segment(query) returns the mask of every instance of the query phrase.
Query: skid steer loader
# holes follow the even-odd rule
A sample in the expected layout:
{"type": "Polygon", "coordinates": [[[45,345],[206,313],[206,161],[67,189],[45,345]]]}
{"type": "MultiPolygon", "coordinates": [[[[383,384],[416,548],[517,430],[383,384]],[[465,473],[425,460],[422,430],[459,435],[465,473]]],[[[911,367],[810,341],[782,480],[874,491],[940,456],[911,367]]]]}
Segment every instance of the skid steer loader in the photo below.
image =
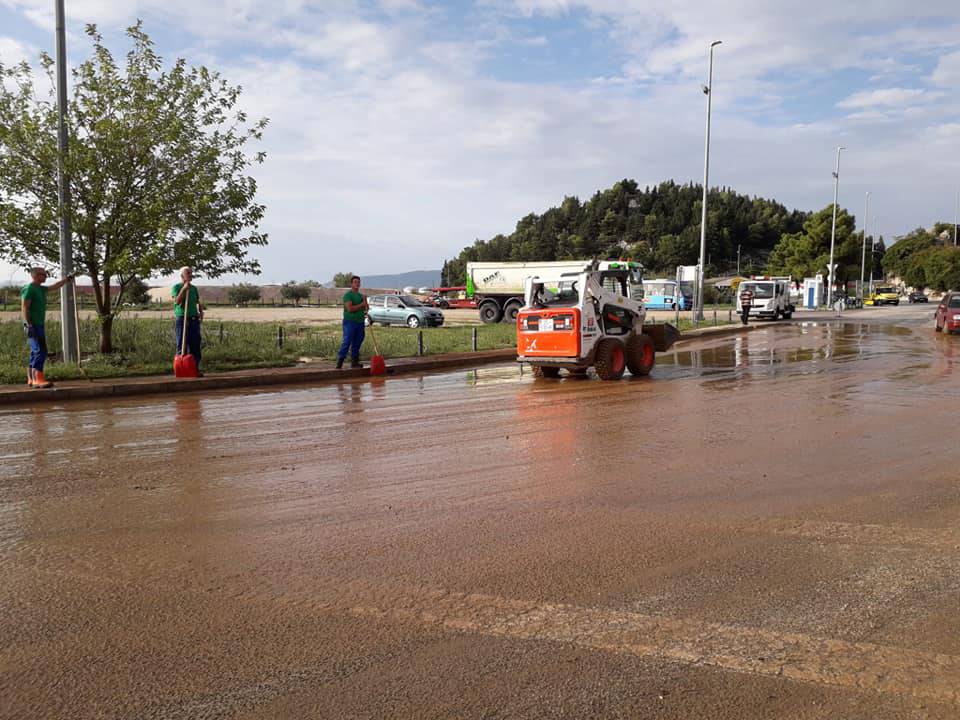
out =
{"type": "Polygon", "coordinates": [[[640,265],[630,262],[604,262],[602,267],[594,260],[578,272],[564,273],[557,278],[529,277],[525,283],[524,306],[517,315],[518,361],[531,364],[535,377],[557,378],[562,368],[574,376],[584,376],[591,365],[602,380],[619,380],[627,369],[634,375],[648,375],[655,365],[655,352],[667,351],[679,337],[679,331],[670,324],[644,324],[645,313],[642,301],[640,265]]]}

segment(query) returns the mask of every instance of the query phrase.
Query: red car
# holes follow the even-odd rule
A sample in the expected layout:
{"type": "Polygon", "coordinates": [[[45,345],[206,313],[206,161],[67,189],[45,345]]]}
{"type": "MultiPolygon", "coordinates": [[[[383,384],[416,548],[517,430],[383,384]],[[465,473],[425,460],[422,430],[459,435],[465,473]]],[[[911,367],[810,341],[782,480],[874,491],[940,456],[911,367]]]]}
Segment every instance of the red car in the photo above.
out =
{"type": "Polygon", "coordinates": [[[937,332],[942,332],[951,333],[960,329],[960,292],[950,292],[945,294],[937,308],[935,316],[935,328],[937,332]]]}

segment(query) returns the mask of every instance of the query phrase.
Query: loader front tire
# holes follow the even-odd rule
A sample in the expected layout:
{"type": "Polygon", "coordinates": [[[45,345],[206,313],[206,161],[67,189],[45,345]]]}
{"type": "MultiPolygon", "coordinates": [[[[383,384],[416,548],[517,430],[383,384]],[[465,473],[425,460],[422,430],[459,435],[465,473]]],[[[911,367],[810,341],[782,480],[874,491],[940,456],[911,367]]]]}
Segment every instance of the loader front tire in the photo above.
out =
{"type": "Polygon", "coordinates": [[[600,341],[597,347],[594,365],[598,376],[602,380],[619,380],[623,375],[626,368],[626,355],[623,344],[616,340],[608,338],[600,341]]]}
{"type": "Polygon", "coordinates": [[[532,368],[532,373],[534,378],[557,378],[560,374],[560,368],[554,367],[533,365],[532,368]]]}
{"type": "Polygon", "coordinates": [[[645,334],[634,334],[628,340],[626,346],[626,364],[631,374],[635,376],[648,376],[655,364],[655,353],[653,339],[645,334]]]}

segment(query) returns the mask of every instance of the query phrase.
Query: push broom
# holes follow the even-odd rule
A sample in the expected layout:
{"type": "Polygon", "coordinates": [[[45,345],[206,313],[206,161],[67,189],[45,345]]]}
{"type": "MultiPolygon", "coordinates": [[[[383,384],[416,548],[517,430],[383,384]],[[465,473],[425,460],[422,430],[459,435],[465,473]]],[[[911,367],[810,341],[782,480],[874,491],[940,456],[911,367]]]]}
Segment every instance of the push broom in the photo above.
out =
{"type": "Polygon", "coordinates": [[[385,359],[380,352],[373,329],[373,323],[371,322],[369,330],[376,354],[371,357],[370,364],[370,375],[384,375],[386,372],[385,359]]]}

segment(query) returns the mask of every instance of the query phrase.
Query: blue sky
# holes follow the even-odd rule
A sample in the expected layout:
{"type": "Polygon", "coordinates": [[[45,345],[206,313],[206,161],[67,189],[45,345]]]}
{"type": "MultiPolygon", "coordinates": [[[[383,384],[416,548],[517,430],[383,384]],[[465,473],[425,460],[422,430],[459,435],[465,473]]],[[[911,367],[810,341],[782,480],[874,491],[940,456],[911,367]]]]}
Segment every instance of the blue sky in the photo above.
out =
{"type": "MultiPolygon", "coordinates": [[[[552,206],[571,193],[584,198],[626,176],[649,185],[667,179],[699,182],[702,176],[704,83],[709,41],[723,40],[716,53],[711,184],[778,199],[791,207],[816,210],[831,202],[835,146],[844,144],[839,200],[862,221],[864,192],[871,191],[872,226],[888,237],[953,216],[960,177],[960,8],[953,0],[886,1],[840,7],[832,0],[809,0],[802,4],[762,0],[734,0],[712,4],[696,0],[484,0],[449,2],[418,0],[219,0],[67,0],[70,59],[87,55],[83,24],[95,21],[118,52],[124,50],[123,28],[140,17],[163,55],[213,67],[246,89],[241,103],[252,114],[272,119],[262,145],[269,159],[257,172],[271,245],[257,251],[265,281],[312,278],[326,281],[338,270],[373,273],[435,268],[475,239],[510,231],[522,215],[552,206]]],[[[7,64],[52,47],[53,29],[50,0],[0,0],[0,59],[7,64]]],[[[0,281],[15,271],[0,265],[0,281]]]]}

